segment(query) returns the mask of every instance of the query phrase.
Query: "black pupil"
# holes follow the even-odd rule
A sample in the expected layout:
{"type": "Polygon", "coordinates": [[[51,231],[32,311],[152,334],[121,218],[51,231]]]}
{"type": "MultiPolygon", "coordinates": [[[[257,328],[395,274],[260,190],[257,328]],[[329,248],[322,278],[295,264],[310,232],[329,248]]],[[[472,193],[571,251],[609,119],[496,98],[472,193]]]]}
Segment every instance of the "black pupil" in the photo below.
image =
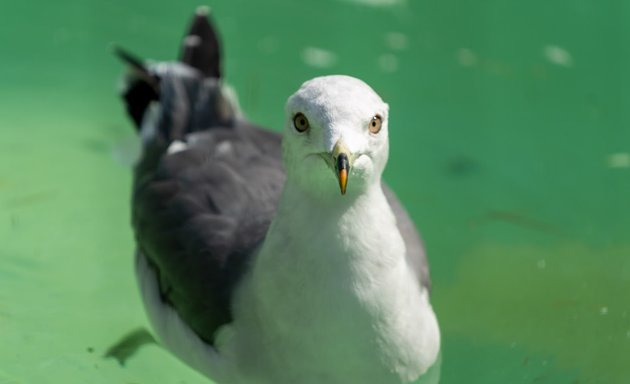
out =
{"type": "Polygon", "coordinates": [[[305,124],[305,120],[304,119],[300,119],[299,121],[300,125],[304,126],[303,125],[305,124]]]}

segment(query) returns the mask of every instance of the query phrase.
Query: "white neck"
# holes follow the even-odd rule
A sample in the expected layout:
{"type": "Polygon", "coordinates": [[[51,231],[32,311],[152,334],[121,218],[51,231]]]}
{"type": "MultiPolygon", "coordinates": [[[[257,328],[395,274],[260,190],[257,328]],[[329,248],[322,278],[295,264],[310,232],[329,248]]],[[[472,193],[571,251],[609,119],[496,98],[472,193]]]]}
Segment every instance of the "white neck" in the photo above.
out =
{"type": "Polygon", "coordinates": [[[270,382],[311,382],[295,378],[309,376],[319,379],[312,382],[346,383],[351,382],[380,383],[399,382],[401,378],[418,377],[435,359],[439,345],[437,325],[426,295],[406,262],[404,242],[396,226],[396,219],[378,182],[360,195],[340,196],[326,200],[307,196],[301,189],[287,182],[275,219],[254,264],[239,306],[245,320],[240,329],[248,335],[243,350],[264,351],[265,359],[256,369],[265,370],[275,365],[287,375],[270,382]],[[323,376],[327,372],[336,372],[335,378],[323,376]]]}
{"type": "MultiPolygon", "coordinates": [[[[358,272],[377,272],[368,270],[355,270],[360,265],[371,265],[382,273],[387,266],[391,267],[404,260],[405,251],[404,244],[396,225],[396,220],[379,183],[372,184],[362,194],[344,196],[337,194],[326,199],[305,194],[300,187],[293,185],[289,182],[285,187],[275,219],[271,226],[264,246],[258,258],[259,262],[287,263],[298,262],[297,267],[309,265],[312,269],[312,273],[326,273],[326,269],[352,268],[347,271],[338,271],[353,273],[352,277],[359,278],[358,272]]],[[[325,280],[327,276],[318,276],[325,280]]]]}

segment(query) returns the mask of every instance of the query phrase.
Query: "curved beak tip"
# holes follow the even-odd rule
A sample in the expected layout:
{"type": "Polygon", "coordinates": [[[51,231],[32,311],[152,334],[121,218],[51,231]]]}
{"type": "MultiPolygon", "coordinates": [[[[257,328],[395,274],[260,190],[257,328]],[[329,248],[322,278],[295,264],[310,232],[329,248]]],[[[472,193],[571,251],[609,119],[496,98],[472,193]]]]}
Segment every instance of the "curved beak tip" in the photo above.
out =
{"type": "Polygon", "coordinates": [[[345,195],[347,186],[347,178],[348,174],[347,170],[343,169],[344,170],[339,170],[339,174],[338,174],[340,190],[342,195],[345,195]]]}

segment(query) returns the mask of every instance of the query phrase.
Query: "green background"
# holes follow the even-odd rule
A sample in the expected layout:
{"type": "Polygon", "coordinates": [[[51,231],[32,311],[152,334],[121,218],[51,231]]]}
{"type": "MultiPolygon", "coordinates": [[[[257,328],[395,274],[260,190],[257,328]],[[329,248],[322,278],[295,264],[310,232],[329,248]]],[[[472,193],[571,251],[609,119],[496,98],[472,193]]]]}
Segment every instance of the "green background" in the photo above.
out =
{"type": "MultiPolygon", "coordinates": [[[[282,124],[284,100],[304,81],[320,74],[345,73],[364,79],[390,104],[391,156],[385,177],[411,212],[427,244],[434,282],[433,301],[443,332],[442,384],[567,383],[629,383],[630,375],[630,2],[589,0],[563,1],[370,0],[266,1],[223,0],[209,4],[223,39],[227,80],[238,91],[243,109],[251,120],[278,130],[282,124]]],[[[196,1],[84,1],[37,2],[30,0],[2,4],[0,17],[0,383],[207,383],[157,345],[145,346],[122,367],[102,354],[123,335],[146,323],[132,271],[133,240],[128,218],[132,153],[137,144],[117,93],[116,83],[125,69],[109,53],[109,44],[115,41],[146,58],[173,60],[196,1]]]]}

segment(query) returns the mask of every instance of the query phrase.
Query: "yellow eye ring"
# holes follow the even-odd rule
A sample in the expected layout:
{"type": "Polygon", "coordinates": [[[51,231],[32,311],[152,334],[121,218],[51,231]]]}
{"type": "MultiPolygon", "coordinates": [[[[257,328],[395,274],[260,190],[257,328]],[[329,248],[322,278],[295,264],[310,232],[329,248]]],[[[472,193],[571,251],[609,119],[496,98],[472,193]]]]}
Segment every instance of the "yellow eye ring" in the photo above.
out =
{"type": "Polygon", "coordinates": [[[382,120],[381,116],[377,114],[378,115],[373,116],[369,123],[368,127],[370,132],[374,134],[376,134],[381,130],[382,124],[382,120]]]}
{"type": "Polygon", "coordinates": [[[293,120],[293,124],[295,128],[298,132],[302,133],[309,129],[309,124],[308,120],[304,114],[302,113],[298,113],[294,116],[293,120]]]}

